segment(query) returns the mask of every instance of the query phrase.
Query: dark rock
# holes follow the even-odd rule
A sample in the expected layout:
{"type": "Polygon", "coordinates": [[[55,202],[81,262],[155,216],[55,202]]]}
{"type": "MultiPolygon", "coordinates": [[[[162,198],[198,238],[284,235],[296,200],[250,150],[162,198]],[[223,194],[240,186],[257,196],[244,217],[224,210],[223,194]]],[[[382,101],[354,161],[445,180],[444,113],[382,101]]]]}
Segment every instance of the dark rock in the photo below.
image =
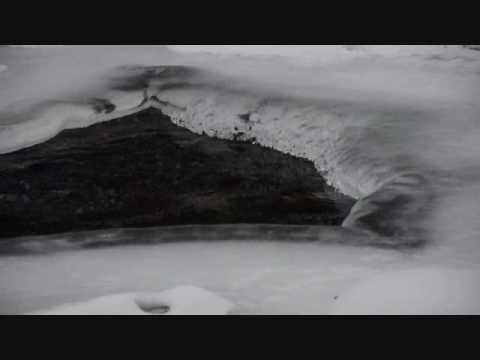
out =
{"type": "Polygon", "coordinates": [[[109,101],[105,99],[100,99],[96,98],[91,100],[94,111],[100,113],[105,113],[107,114],[113,112],[116,108],[116,106],[109,101]]]}
{"type": "Polygon", "coordinates": [[[246,123],[249,123],[251,118],[251,114],[249,113],[245,113],[247,114],[241,114],[240,113],[239,118],[242,120],[246,123]]]}
{"type": "Polygon", "coordinates": [[[140,227],[194,224],[236,224],[243,223],[340,225],[352,207],[353,200],[334,192],[315,169],[311,162],[246,142],[222,140],[196,134],[174,124],[158,110],[149,109],[133,115],[80,129],[66,130],[47,142],[12,153],[0,156],[0,238],[120,227],[140,227]]]}

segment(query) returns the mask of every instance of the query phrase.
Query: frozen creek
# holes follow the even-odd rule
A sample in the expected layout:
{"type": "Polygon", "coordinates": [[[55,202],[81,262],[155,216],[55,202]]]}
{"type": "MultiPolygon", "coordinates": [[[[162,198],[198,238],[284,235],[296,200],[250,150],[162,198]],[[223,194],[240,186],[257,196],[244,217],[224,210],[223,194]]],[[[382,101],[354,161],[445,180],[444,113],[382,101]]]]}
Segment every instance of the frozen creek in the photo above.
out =
{"type": "MultiPolygon", "coordinates": [[[[306,58],[296,59],[295,52],[284,49],[288,59],[278,59],[278,48],[253,56],[237,56],[237,49],[221,57],[196,53],[181,55],[149,49],[70,50],[15,49],[15,55],[0,49],[0,63],[9,66],[0,77],[1,108],[18,116],[0,118],[4,128],[0,135],[2,149],[17,148],[45,140],[62,128],[89,125],[89,109],[79,105],[35,108],[38,97],[55,98],[70,91],[72,82],[81,89],[103,69],[96,67],[100,57],[105,67],[127,64],[156,65],[161,64],[192,65],[263,82],[252,95],[250,82],[229,92],[218,92],[218,87],[204,88],[204,82],[188,88],[171,88],[163,93],[160,99],[176,105],[169,114],[191,129],[228,136],[233,124],[246,109],[254,115],[254,131],[260,141],[311,158],[339,190],[361,200],[367,199],[383,188],[382,195],[407,191],[414,198],[422,199],[421,206],[406,207],[405,211],[388,213],[385,222],[402,228],[413,219],[399,215],[420,210],[427,213],[421,225],[430,245],[415,252],[311,243],[243,242],[204,242],[83,250],[34,256],[0,258],[0,313],[25,313],[110,295],[138,292],[160,292],[186,285],[203,288],[234,303],[233,314],[328,314],[334,312],[352,312],[351,298],[364,309],[354,308],[353,312],[375,312],[371,308],[398,290],[398,302],[406,302],[400,295],[408,278],[417,290],[425,283],[432,285],[424,288],[444,304],[431,304],[432,298],[418,291],[407,307],[398,305],[397,311],[407,313],[433,311],[450,313],[477,312],[480,296],[475,280],[480,267],[479,188],[479,99],[480,90],[478,53],[464,49],[423,47],[390,52],[390,48],[360,50],[360,56],[336,49],[323,57],[321,49],[306,51],[306,58]],[[276,94],[274,101],[258,101],[258,95],[270,94],[273,88],[276,94]],[[71,59],[80,56],[82,65],[76,72],[72,72],[71,59]],[[42,83],[43,89],[32,89],[31,82],[42,83]],[[29,98],[31,112],[22,110],[29,98]],[[277,101],[293,97],[304,101],[277,101]],[[22,57],[16,66],[11,57],[22,57]]],[[[110,95],[119,110],[136,106],[143,95],[115,91],[110,95]]],[[[390,200],[386,195],[366,202],[356,211],[378,211],[377,205],[390,200]]],[[[68,98],[77,98],[82,95],[69,93],[68,98]]],[[[349,225],[358,225],[355,216],[349,225]]],[[[149,88],[154,92],[162,83],[149,88]]],[[[96,90],[103,95],[102,84],[96,90]]],[[[384,312],[396,310],[380,308],[384,312]]]]}

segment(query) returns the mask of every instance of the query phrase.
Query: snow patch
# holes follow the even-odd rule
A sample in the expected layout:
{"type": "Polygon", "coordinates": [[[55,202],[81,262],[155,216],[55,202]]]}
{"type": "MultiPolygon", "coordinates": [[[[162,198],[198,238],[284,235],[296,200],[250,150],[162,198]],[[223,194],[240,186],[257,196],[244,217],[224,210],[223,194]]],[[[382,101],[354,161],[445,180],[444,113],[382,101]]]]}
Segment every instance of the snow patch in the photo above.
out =
{"type": "Polygon", "coordinates": [[[232,310],[234,306],[231,302],[204,289],[191,286],[183,286],[166,291],[157,293],[141,293],[123,294],[101,297],[96,299],[81,303],[66,305],[49,310],[32,313],[32,315],[146,315],[226,315],[232,310]]]}
{"type": "Polygon", "coordinates": [[[46,141],[65,129],[87,127],[97,123],[127,116],[145,109],[148,105],[140,106],[142,99],[141,94],[136,92],[109,92],[109,98],[115,106],[116,111],[108,114],[100,113],[96,113],[92,104],[86,103],[81,103],[53,102],[44,104],[34,105],[29,107],[16,109],[12,106],[8,108],[9,112],[5,112],[6,116],[14,124],[2,126],[0,122],[0,154],[11,152],[46,141]]]}
{"type": "Polygon", "coordinates": [[[375,58],[394,59],[399,59],[452,61],[461,59],[469,61],[473,59],[472,49],[475,50],[475,45],[470,46],[454,45],[168,45],[172,50],[180,52],[197,52],[228,56],[235,56],[265,58],[281,58],[296,64],[309,65],[325,65],[336,64],[359,60],[375,58]]]}
{"type": "Polygon", "coordinates": [[[27,48],[35,49],[36,48],[51,48],[60,47],[69,46],[67,45],[9,45],[10,47],[27,48]]]}
{"type": "Polygon", "coordinates": [[[386,273],[372,278],[363,282],[339,297],[332,315],[476,315],[480,314],[480,271],[457,270],[440,268],[426,268],[386,273]]]}

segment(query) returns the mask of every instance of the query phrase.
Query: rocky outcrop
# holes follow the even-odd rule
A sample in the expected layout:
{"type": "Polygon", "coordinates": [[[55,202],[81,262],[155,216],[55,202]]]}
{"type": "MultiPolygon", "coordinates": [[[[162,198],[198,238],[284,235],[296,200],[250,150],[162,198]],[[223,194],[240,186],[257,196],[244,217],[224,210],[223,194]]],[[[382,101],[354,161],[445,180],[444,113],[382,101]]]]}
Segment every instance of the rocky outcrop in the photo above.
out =
{"type": "Polygon", "coordinates": [[[340,225],[353,205],[353,200],[337,193],[326,184],[311,162],[251,143],[216,139],[203,135],[198,135],[174,124],[159,110],[151,108],[126,117],[101,123],[86,128],[66,130],[47,142],[12,153],[0,156],[0,238],[109,228],[196,224],[235,224],[239,223],[340,225]]]}

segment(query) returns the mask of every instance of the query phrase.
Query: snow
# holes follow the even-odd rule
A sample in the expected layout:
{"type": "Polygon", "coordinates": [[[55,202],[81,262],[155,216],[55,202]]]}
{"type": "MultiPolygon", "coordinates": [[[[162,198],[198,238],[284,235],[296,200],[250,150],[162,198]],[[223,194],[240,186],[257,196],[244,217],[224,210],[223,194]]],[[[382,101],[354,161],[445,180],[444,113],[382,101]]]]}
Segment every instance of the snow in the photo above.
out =
{"type": "Polygon", "coordinates": [[[368,313],[459,314],[478,313],[480,301],[480,267],[477,257],[473,255],[468,263],[463,259],[456,259],[452,252],[433,258],[429,250],[425,253],[391,251],[365,247],[348,247],[310,243],[240,242],[206,242],[182,243],[83,250],[38,256],[0,257],[0,312],[4,314],[19,314],[37,312],[57,313],[95,311],[102,314],[139,314],[144,312],[137,304],[148,310],[158,305],[171,305],[171,313],[208,313],[219,297],[236,305],[225,313],[234,314],[296,315],[368,313]],[[183,288],[184,284],[191,284],[195,289],[187,288],[167,297],[169,289],[183,288]],[[58,309],[59,304],[72,304],[67,307],[58,309]],[[208,296],[198,288],[210,291],[208,296]]]}
{"type": "Polygon", "coordinates": [[[427,268],[423,269],[414,269],[395,272],[389,272],[372,278],[363,282],[339,296],[338,302],[332,314],[337,315],[480,315],[480,272],[476,271],[441,268],[427,268]]]}
{"type": "Polygon", "coordinates": [[[87,104],[49,103],[45,105],[30,106],[27,111],[24,109],[16,114],[10,111],[9,120],[14,123],[3,128],[0,125],[0,154],[17,150],[27,146],[32,146],[47,140],[61,131],[65,129],[86,127],[93,124],[129,115],[142,110],[147,106],[139,106],[143,99],[140,93],[132,92],[127,94],[120,92],[112,92],[108,94],[112,100],[114,100],[117,107],[115,112],[110,114],[96,114],[91,106],[87,104]]]}
{"type": "Polygon", "coordinates": [[[170,244],[82,250],[40,256],[0,257],[0,313],[5,314],[43,313],[52,314],[142,314],[159,306],[167,305],[171,307],[169,314],[194,314],[213,313],[278,315],[345,314],[479,314],[480,294],[480,266],[476,257],[472,257],[470,265],[453,257],[451,252],[435,259],[428,253],[390,251],[372,248],[332,246],[311,243],[239,242],[226,241],[170,244]],[[59,304],[72,304],[59,308],[59,304]]]}
{"type": "MultiPolygon", "coordinates": [[[[49,139],[52,134],[56,134],[67,127],[69,123],[75,123],[76,127],[80,127],[84,124],[89,124],[88,119],[93,115],[93,111],[86,107],[59,104],[55,106],[40,107],[31,112],[24,112],[17,115],[22,119],[15,124],[0,131],[0,154],[5,152],[14,151],[25,146],[30,146],[49,139]]],[[[11,115],[10,120],[15,117],[11,115]]]]}
{"type": "MultiPolygon", "coordinates": [[[[335,311],[339,301],[347,300],[348,293],[364,282],[385,274],[424,268],[453,269],[466,269],[477,274],[479,270],[478,257],[472,256],[469,265],[455,258],[451,252],[433,260],[429,253],[391,251],[366,247],[350,247],[301,242],[278,243],[253,241],[247,242],[225,241],[165,244],[148,246],[125,246],[113,248],[82,250],[37,256],[5,257],[0,258],[0,312],[6,314],[19,314],[54,308],[61,304],[81,303],[113,294],[141,294],[156,293],[180,287],[186,284],[205,289],[236,304],[229,313],[234,314],[294,315],[329,314],[335,311]]],[[[471,311],[469,304],[480,303],[480,292],[474,291],[479,288],[474,282],[479,275],[466,277],[470,285],[456,288],[457,299],[468,299],[462,312],[471,311]]],[[[408,285],[400,277],[382,282],[384,286],[403,288],[408,285]]],[[[385,293],[381,286],[374,285],[369,291],[368,296],[371,302],[385,293]]],[[[410,292],[405,292],[404,297],[413,309],[421,299],[417,297],[406,298],[410,292]]],[[[125,307],[122,311],[139,311],[130,300],[129,308],[125,307]]],[[[446,286],[452,288],[453,276],[445,277],[446,286]]],[[[444,275],[435,276],[440,283],[444,275]]],[[[425,311],[420,302],[419,311],[425,311]]],[[[463,306],[458,300],[458,307],[463,306]]]]}
{"type": "Polygon", "coordinates": [[[28,48],[33,48],[31,49],[37,48],[41,48],[56,47],[60,47],[65,45],[10,45],[10,47],[28,48]]]}
{"type": "Polygon", "coordinates": [[[7,70],[8,67],[6,65],[0,64],[0,73],[7,70]]]}
{"type": "MultiPolygon", "coordinates": [[[[241,113],[255,113],[254,135],[265,144],[312,159],[321,170],[327,170],[332,184],[355,197],[365,197],[396,177],[395,187],[409,187],[423,192],[407,174],[431,174],[435,181],[432,187],[438,197],[431,204],[433,213],[427,230],[431,242],[425,250],[407,254],[401,252],[299,243],[213,243],[173,244],[133,248],[99,249],[38,257],[0,258],[0,313],[23,313],[76,301],[127,293],[131,300],[116,300],[135,311],[134,294],[154,292],[189,284],[208,289],[235,302],[235,313],[290,314],[327,314],[333,312],[425,312],[458,313],[477,312],[480,296],[474,279],[479,279],[480,255],[479,199],[478,178],[479,138],[480,52],[456,46],[401,46],[213,45],[173,45],[174,55],[152,47],[90,47],[31,49],[23,51],[25,58],[11,63],[7,75],[18,74],[0,82],[0,110],[7,111],[12,104],[67,98],[98,97],[110,99],[124,112],[138,105],[142,94],[106,93],[97,83],[98,75],[113,66],[127,64],[152,65],[166,64],[195,65],[245,80],[249,91],[239,91],[234,80],[228,92],[187,89],[163,91],[162,98],[187,109],[176,117],[195,130],[228,135],[241,113]],[[290,100],[285,102],[273,101],[283,96],[290,100]]],[[[93,116],[90,107],[76,104],[72,107],[58,104],[29,112],[20,106],[15,116],[0,116],[0,152],[9,151],[45,140],[64,128],[87,125],[108,118],[93,116]]]]}
{"type": "Polygon", "coordinates": [[[204,289],[191,286],[184,286],[162,292],[154,293],[121,294],[97,298],[89,301],[75,304],[65,305],[45,311],[40,311],[32,313],[32,315],[226,315],[233,309],[234,305],[230,302],[204,289]]]}
{"type": "Polygon", "coordinates": [[[186,53],[206,53],[224,56],[254,57],[266,59],[280,58],[298,65],[323,65],[347,63],[352,61],[376,58],[403,60],[408,59],[415,61],[422,60],[428,60],[452,61],[461,60],[472,61],[472,47],[468,48],[460,45],[377,45],[170,45],[169,47],[176,51],[186,53]]]}
{"type": "Polygon", "coordinates": [[[288,243],[264,242],[252,240],[244,242],[230,241],[200,241],[192,243],[176,243],[146,246],[127,246],[66,252],[38,256],[0,257],[0,312],[4,314],[23,314],[56,307],[61,304],[81,302],[114,294],[155,293],[189,284],[196,287],[205,289],[236,304],[231,314],[264,314],[268,315],[287,314],[329,314],[334,304],[334,297],[360,281],[399,264],[407,264],[411,261],[409,256],[398,252],[359,247],[328,246],[309,242],[288,243]]]}

